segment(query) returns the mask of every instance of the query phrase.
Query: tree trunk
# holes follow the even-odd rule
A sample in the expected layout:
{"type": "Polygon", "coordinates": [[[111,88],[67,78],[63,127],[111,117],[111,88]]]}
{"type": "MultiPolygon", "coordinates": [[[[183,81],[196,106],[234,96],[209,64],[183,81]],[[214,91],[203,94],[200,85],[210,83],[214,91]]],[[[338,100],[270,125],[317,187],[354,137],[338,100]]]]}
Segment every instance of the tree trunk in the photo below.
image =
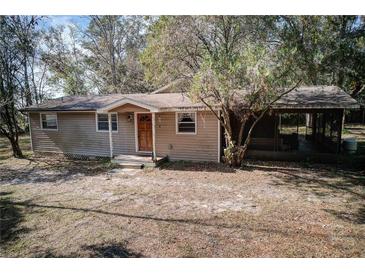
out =
{"type": "Polygon", "coordinates": [[[229,164],[231,166],[236,167],[240,167],[242,164],[243,160],[245,156],[246,148],[248,148],[244,146],[240,146],[236,145],[232,147],[231,152],[231,158],[229,164]]]}
{"type": "Polygon", "coordinates": [[[9,137],[11,138],[8,138],[10,142],[12,147],[13,155],[16,158],[24,158],[24,156],[21,150],[19,145],[18,138],[14,137],[9,137]]]}
{"type": "Polygon", "coordinates": [[[24,67],[24,76],[25,92],[25,96],[26,106],[28,106],[32,105],[32,96],[29,83],[28,70],[27,57],[25,52],[24,67]]]}
{"type": "MultiPolygon", "coordinates": [[[[231,141],[227,147],[224,152],[224,156],[225,162],[231,166],[235,167],[239,167],[242,166],[242,163],[246,155],[246,152],[249,144],[251,140],[251,137],[253,130],[258,122],[260,121],[267,111],[268,110],[265,110],[261,112],[261,113],[255,120],[250,127],[247,136],[243,145],[241,145],[242,141],[243,140],[237,140],[237,142],[234,142],[231,135],[227,137],[229,137],[231,141]]],[[[241,134],[238,135],[241,136],[241,134]]]]}

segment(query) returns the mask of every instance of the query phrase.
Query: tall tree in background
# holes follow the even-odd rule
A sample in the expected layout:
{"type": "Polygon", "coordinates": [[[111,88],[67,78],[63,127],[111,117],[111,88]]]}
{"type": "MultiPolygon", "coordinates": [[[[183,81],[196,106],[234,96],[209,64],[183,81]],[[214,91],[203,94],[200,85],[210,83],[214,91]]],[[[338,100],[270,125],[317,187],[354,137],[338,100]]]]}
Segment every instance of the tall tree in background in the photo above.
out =
{"type": "Polygon", "coordinates": [[[78,37],[77,38],[78,33],[75,27],[71,26],[64,27],[63,25],[59,27],[52,27],[45,31],[43,34],[44,49],[42,51],[42,60],[47,67],[48,67],[51,74],[50,83],[54,88],[62,90],[66,95],[86,95],[90,90],[88,87],[87,83],[85,59],[78,37]]]}
{"type": "Polygon", "coordinates": [[[23,67],[22,72],[20,84],[22,88],[22,100],[24,96],[24,102],[25,106],[31,105],[33,101],[32,86],[32,71],[31,64],[36,54],[36,46],[37,37],[39,33],[37,29],[37,25],[41,18],[36,16],[9,16],[7,19],[8,25],[10,29],[14,34],[17,38],[14,47],[18,47],[20,61],[23,67]]]}
{"type": "Polygon", "coordinates": [[[325,36],[329,33],[319,30],[324,27],[325,17],[321,16],[279,16],[275,25],[271,30],[275,38],[282,43],[284,43],[287,48],[296,48],[295,57],[296,61],[293,65],[298,72],[302,74],[304,83],[315,85],[320,84],[323,69],[322,66],[322,61],[324,57],[324,52],[328,37],[325,36]],[[278,33],[278,37],[274,35],[278,33]]]}
{"type": "Polygon", "coordinates": [[[296,49],[296,57],[295,67],[303,76],[304,83],[311,85],[336,85],[345,90],[355,97],[364,90],[365,84],[365,23],[364,18],[357,16],[277,16],[276,22],[271,30],[275,38],[285,43],[286,47],[296,49]]]}
{"type": "Polygon", "coordinates": [[[41,62],[39,52],[41,45],[41,36],[39,24],[44,18],[36,16],[1,16],[0,19],[0,114],[0,134],[8,138],[11,145],[14,157],[24,157],[19,145],[19,133],[25,131],[27,127],[27,118],[18,110],[34,103],[41,103],[46,96],[47,69],[46,65],[41,62]]]}
{"type": "Polygon", "coordinates": [[[8,17],[0,16],[0,132],[2,135],[7,137],[12,147],[14,157],[24,157],[18,143],[19,129],[17,116],[19,115],[17,108],[17,101],[21,92],[21,83],[22,69],[24,69],[22,56],[23,57],[22,47],[18,46],[13,46],[19,44],[18,38],[13,30],[12,20],[8,17]]]}
{"type": "Polygon", "coordinates": [[[271,42],[271,34],[267,30],[267,21],[262,17],[234,16],[187,16],[169,17],[162,17],[152,26],[148,41],[147,47],[142,57],[146,69],[146,76],[157,84],[161,84],[177,79],[182,79],[187,90],[193,99],[203,102],[219,120],[224,128],[227,147],[224,153],[226,162],[231,165],[237,166],[241,164],[248,146],[253,129],[263,116],[269,111],[274,103],[298,85],[297,78],[292,69],[293,61],[293,52],[279,42],[271,42]],[[249,128],[247,136],[243,139],[243,133],[247,124],[249,128]],[[222,110],[221,116],[216,107],[222,110]],[[249,119],[253,119],[252,123],[248,125],[249,119]]]}
{"type": "Polygon", "coordinates": [[[365,84],[365,20],[363,16],[329,16],[327,18],[325,27],[329,35],[328,47],[329,52],[323,62],[328,72],[332,72],[332,84],[336,85],[346,90],[355,98],[364,94],[365,84]]]}
{"type": "Polygon", "coordinates": [[[84,32],[83,47],[88,51],[86,60],[94,76],[94,82],[99,88],[99,93],[122,93],[145,92],[151,89],[144,80],[143,69],[139,61],[139,53],[144,48],[145,42],[145,38],[146,20],[140,16],[92,16],[88,27],[84,32]]]}

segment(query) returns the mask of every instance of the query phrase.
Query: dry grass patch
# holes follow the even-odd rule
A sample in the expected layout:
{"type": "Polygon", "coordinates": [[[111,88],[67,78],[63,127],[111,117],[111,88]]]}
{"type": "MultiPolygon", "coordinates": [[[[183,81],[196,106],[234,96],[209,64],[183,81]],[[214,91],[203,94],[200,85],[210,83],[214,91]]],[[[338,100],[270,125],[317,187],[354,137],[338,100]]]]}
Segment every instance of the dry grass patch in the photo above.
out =
{"type": "Polygon", "coordinates": [[[225,166],[212,164],[170,163],[161,169],[145,170],[123,170],[111,171],[111,167],[107,162],[91,161],[72,161],[62,158],[34,157],[29,160],[7,159],[0,162],[1,212],[1,227],[7,228],[2,232],[0,255],[4,257],[364,257],[365,243],[364,238],[365,232],[364,221],[365,175],[363,171],[341,170],[331,166],[290,163],[251,162],[242,170],[231,169],[225,166]]]}
{"type": "MultiPolygon", "coordinates": [[[[21,208],[25,217],[20,224],[25,230],[18,239],[8,243],[2,251],[4,256],[51,256],[72,257],[77,256],[188,257],[287,257],[322,257],[363,256],[363,240],[364,226],[361,202],[363,185],[339,186],[337,180],[330,171],[316,171],[304,169],[305,173],[312,174],[307,187],[303,183],[295,185],[291,181],[292,172],[288,174],[277,171],[248,170],[229,172],[215,172],[205,166],[185,166],[183,171],[179,164],[175,170],[171,164],[168,169],[137,172],[133,175],[103,172],[92,176],[77,173],[67,179],[44,181],[29,183],[2,183],[12,198],[11,205],[21,208]],[[328,181],[328,185],[314,178],[313,173],[328,181]]],[[[294,176],[300,176],[297,169],[294,176]]]]}

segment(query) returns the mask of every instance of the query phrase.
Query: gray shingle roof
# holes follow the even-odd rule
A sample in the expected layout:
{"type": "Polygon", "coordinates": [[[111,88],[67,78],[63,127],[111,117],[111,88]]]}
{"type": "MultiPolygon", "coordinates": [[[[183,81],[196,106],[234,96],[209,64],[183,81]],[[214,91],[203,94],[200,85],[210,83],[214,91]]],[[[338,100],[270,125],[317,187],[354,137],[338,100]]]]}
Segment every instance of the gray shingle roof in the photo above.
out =
{"type": "Polygon", "coordinates": [[[176,108],[196,108],[203,107],[203,103],[194,103],[185,95],[181,93],[171,93],[167,94],[120,94],[100,95],[78,96],[68,96],[50,100],[38,105],[34,105],[24,109],[27,111],[94,111],[107,106],[123,99],[130,99],[149,106],[163,110],[163,109],[176,108]]]}
{"type": "MultiPolygon", "coordinates": [[[[174,109],[197,108],[201,108],[205,106],[201,103],[195,103],[190,100],[188,96],[181,93],[153,93],[151,94],[120,94],[100,95],[78,96],[68,96],[56,99],[50,100],[38,105],[34,105],[24,109],[26,111],[95,111],[101,108],[104,108],[111,104],[123,99],[130,99],[163,111],[174,109]]],[[[321,108],[358,108],[359,106],[356,100],[355,100],[345,92],[339,88],[334,86],[308,86],[298,88],[283,97],[275,104],[274,108],[287,108],[291,109],[296,108],[302,109],[321,108]]]]}
{"type": "Polygon", "coordinates": [[[337,86],[307,86],[305,87],[300,87],[292,91],[279,100],[275,105],[276,108],[282,107],[283,108],[359,108],[359,103],[348,94],[337,86]]]}
{"type": "MultiPolygon", "coordinates": [[[[335,109],[350,109],[359,108],[359,103],[343,90],[335,86],[303,86],[295,89],[285,95],[276,102],[273,106],[274,109],[335,109]]],[[[243,97],[249,93],[249,92],[245,90],[239,90],[234,97],[234,104],[239,105],[242,107],[246,106],[243,97]]]]}

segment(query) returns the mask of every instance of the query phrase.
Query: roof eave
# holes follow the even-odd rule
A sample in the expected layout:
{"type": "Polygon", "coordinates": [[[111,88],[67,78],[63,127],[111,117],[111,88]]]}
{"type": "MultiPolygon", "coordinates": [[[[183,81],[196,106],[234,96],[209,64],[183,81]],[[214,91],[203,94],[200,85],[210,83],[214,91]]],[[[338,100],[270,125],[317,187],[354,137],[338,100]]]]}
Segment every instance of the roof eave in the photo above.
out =
{"type": "Polygon", "coordinates": [[[302,106],[287,104],[280,104],[273,106],[273,109],[359,109],[360,107],[360,105],[359,104],[343,105],[315,105],[317,104],[309,105],[300,105],[302,106]]]}
{"type": "Polygon", "coordinates": [[[38,112],[94,112],[97,110],[95,109],[66,109],[48,108],[36,108],[28,109],[24,108],[26,109],[20,109],[20,111],[25,113],[38,112]]]}
{"type": "MultiPolygon", "coordinates": [[[[210,110],[208,107],[204,106],[187,106],[183,107],[166,107],[160,108],[160,112],[166,112],[183,111],[200,111],[198,110],[205,111],[210,110]]],[[[216,106],[212,106],[213,110],[220,110],[223,108],[216,106]]]]}

